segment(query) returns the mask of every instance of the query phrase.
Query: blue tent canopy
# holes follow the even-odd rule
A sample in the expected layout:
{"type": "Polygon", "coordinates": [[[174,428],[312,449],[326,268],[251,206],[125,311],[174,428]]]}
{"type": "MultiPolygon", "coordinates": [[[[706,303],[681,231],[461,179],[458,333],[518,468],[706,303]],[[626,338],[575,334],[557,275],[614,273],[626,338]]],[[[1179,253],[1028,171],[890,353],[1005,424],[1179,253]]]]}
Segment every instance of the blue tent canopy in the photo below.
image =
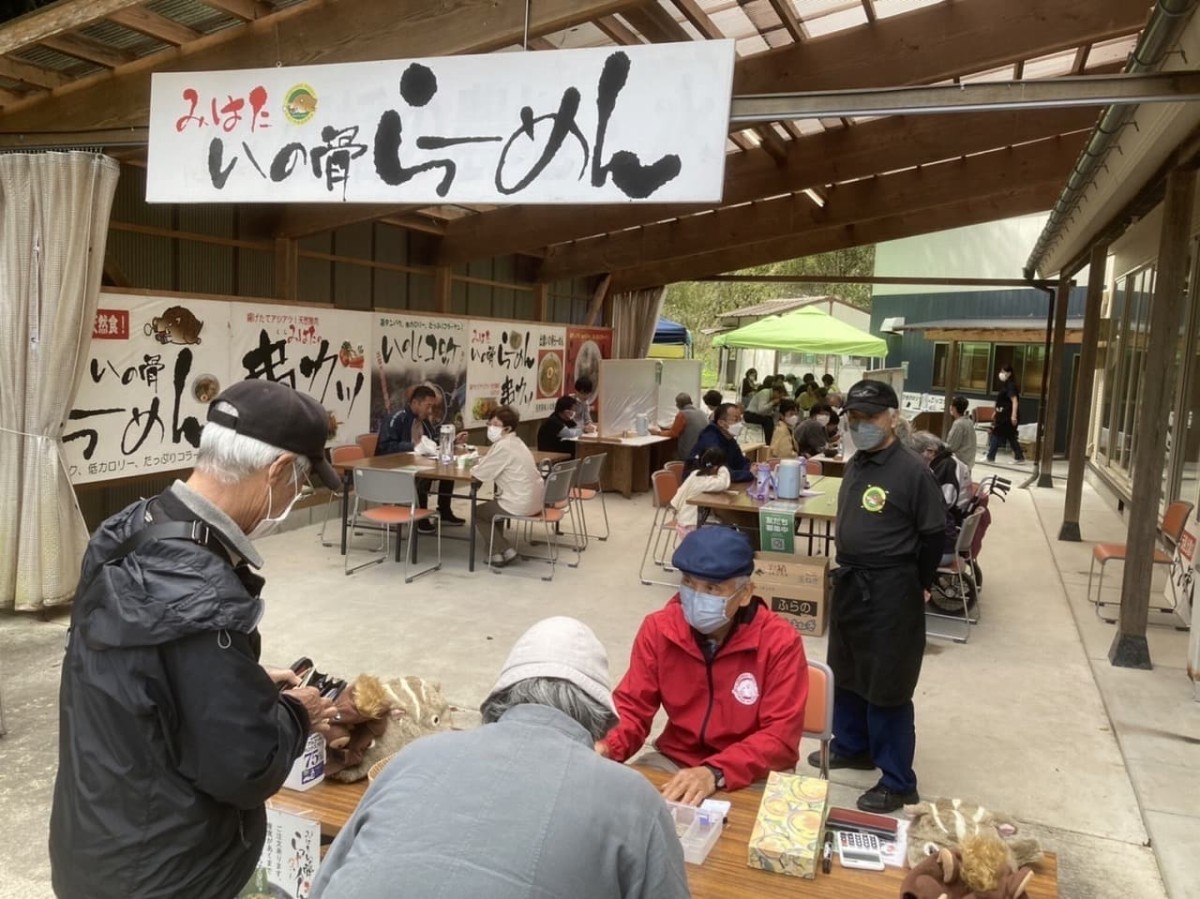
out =
{"type": "Polygon", "coordinates": [[[674,344],[689,345],[691,341],[690,334],[685,326],[677,322],[663,318],[659,318],[653,338],[653,343],[660,344],[674,344]]]}

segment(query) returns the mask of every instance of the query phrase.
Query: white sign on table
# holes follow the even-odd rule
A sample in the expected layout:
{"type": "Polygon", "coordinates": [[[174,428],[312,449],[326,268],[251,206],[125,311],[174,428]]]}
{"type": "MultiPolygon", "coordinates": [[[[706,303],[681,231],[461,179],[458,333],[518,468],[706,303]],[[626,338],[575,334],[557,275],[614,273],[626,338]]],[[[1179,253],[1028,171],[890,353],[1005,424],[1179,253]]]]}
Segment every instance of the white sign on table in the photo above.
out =
{"type": "Polygon", "coordinates": [[[566,328],[490,320],[470,322],[470,344],[467,377],[468,408],[464,416],[466,427],[485,426],[494,407],[505,405],[514,407],[524,419],[546,418],[553,413],[556,401],[563,394],[565,377],[566,328]]]}
{"type": "Polygon", "coordinates": [[[513,53],[210,72],[154,73],[152,80],[146,202],[245,202],[526,203],[713,202],[721,200],[734,59],[734,41],[724,40],[528,53],[513,53]]]}
{"type": "Polygon", "coordinates": [[[284,383],[315,398],[331,416],[329,444],[353,443],[356,435],[369,431],[370,399],[368,348],[371,330],[371,313],[313,307],[234,303],[231,314],[231,379],[263,378],[284,383]]]}
{"type": "Polygon", "coordinates": [[[100,294],[88,357],[80,375],[78,391],[63,433],[63,454],[73,484],[150,474],[192,466],[208,404],[229,381],[230,361],[229,321],[231,306],[226,302],[147,296],[100,294]]]}

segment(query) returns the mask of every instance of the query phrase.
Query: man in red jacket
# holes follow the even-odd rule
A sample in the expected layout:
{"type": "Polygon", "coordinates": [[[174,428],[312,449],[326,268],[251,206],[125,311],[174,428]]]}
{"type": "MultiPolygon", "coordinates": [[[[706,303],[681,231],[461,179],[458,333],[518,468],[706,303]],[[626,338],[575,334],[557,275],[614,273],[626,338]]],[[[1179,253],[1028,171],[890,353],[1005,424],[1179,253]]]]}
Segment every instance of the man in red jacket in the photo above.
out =
{"type": "Polygon", "coordinates": [[[655,745],[676,774],[662,789],[665,799],[697,804],[717,790],[737,790],[765,777],[771,770],[791,770],[797,762],[808,689],[807,661],[800,636],[752,592],[753,550],[746,536],[726,527],[706,527],[687,536],[673,555],[672,565],[683,574],[680,589],[664,608],[646,617],[636,637],[628,671],[614,694],[620,722],[595,748],[616,761],[626,761],[642,748],[660,705],[668,714],[668,723],[655,745]]]}

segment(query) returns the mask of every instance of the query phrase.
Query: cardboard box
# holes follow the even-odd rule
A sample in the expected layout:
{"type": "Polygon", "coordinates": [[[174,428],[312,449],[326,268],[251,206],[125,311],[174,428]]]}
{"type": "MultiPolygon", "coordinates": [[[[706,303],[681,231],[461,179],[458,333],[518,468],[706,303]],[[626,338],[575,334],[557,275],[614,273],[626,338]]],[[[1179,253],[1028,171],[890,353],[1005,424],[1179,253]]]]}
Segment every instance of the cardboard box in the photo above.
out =
{"type": "Polygon", "coordinates": [[[756,591],[771,609],[790,623],[801,635],[818,636],[824,634],[828,612],[828,571],[829,559],[825,557],[804,557],[759,551],[755,556],[755,567],[753,575],[756,591]]]}
{"type": "Polygon", "coordinates": [[[772,772],[768,777],[748,847],[748,867],[813,880],[821,851],[821,840],[828,808],[828,782],[817,778],[772,772]]]}

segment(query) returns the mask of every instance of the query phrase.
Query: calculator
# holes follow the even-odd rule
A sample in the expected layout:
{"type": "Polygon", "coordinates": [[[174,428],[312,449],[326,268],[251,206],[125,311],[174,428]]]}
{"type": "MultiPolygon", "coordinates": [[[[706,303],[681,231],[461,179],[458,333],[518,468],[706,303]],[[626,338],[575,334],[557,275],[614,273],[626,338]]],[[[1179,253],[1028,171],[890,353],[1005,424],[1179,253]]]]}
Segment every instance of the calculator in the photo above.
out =
{"type": "Polygon", "coordinates": [[[879,838],[873,834],[841,830],[838,834],[838,854],[842,867],[881,871],[885,868],[879,838]]]}

